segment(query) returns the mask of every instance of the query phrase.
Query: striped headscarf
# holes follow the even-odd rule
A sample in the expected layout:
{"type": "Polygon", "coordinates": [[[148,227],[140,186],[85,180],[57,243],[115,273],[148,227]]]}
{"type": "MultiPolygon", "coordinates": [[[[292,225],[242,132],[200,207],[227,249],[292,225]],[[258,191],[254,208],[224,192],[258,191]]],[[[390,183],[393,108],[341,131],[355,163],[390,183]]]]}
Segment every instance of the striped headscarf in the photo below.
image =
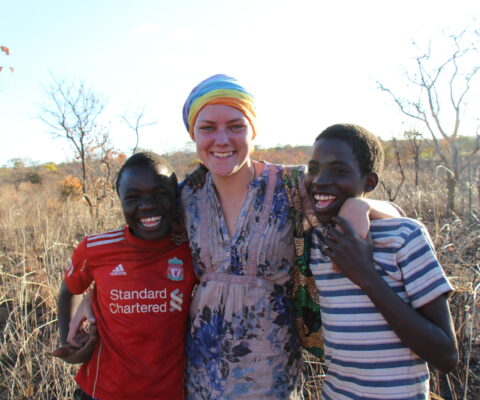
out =
{"type": "Polygon", "coordinates": [[[237,109],[242,112],[249,121],[253,131],[253,137],[256,137],[255,122],[256,116],[254,100],[251,94],[233,78],[223,74],[217,74],[206,79],[199,84],[192,90],[185,103],[183,109],[183,117],[184,123],[192,139],[194,139],[194,127],[195,121],[201,109],[207,105],[218,104],[229,106],[237,109]]]}

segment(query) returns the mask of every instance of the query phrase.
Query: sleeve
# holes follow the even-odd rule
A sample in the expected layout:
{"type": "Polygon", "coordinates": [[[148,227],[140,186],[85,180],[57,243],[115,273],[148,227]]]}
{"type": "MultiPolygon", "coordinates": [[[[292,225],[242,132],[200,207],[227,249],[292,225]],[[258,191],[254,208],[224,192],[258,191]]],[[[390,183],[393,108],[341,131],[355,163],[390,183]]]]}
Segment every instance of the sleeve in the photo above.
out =
{"type": "Polygon", "coordinates": [[[400,248],[397,254],[397,261],[403,276],[406,291],[411,304],[414,308],[418,308],[432,301],[441,295],[452,291],[453,289],[437,259],[433,245],[427,230],[422,224],[415,222],[415,228],[406,236],[404,244],[400,248]]]}
{"type": "Polygon", "coordinates": [[[72,255],[71,261],[65,273],[65,283],[69,291],[74,294],[81,294],[88,288],[93,281],[93,278],[88,263],[87,256],[86,237],[75,249],[72,255]]]}

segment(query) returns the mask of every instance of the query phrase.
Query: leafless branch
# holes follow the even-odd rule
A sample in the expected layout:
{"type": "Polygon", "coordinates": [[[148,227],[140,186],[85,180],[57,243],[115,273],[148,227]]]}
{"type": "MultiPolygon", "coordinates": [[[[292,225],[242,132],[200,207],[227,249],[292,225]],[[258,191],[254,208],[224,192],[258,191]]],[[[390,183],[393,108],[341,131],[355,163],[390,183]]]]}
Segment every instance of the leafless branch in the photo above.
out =
{"type": "Polygon", "coordinates": [[[87,169],[87,159],[92,145],[95,141],[98,133],[97,124],[97,120],[104,110],[105,104],[103,100],[82,82],[76,84],[60,81],[52,77],[53,83],[45,90],[49,103],[42,107],[42,113],[39,118],[51,129],[51,133],[55,136],[64,138],[72,144],[76,154],[80,160],[82,169],[82,188],[84,195],[86,191],[87,169]]]}
{"type": "Polygon", "coordinates": [[[157,123],[156,121],[144,123],[141,122],[144,117],[145,111],[146,106],[144,105],[141,110],[137,112],[134,116],[132,121],[127,117],[126,113],[119,116],[123,122],[125,122],[130,129],[134,131],[136,139],[135,145],[132,152],[134,155],[137,151],[139,142],[140,133],[140,129],[145,127],[154,125],[157,123]]]}
{"type": "MultiPolygon", "coordinates": [[[[474,80],[479,74],[480,66],[476,57],[473,66],[467,62],[469,56],[478,55],[478,46],[464,40],[468,32],[465,30],[456,35],[452,35],[449,39],[453,45],[452,53],[436,66],[432,56],[433,52],[430,43],[423,53],[415,58],[414,72],[406,72],[406,79],[416,89],[418,94],[406,98],[399,96],[386,86],[378,82],[379,88],[390,96],[403,114],[422,123],[431,135],[436,151],[442,161],[442,168],[451,172],[448,176],[449,200],[449,208],[453,210],[453,198],[456,184],[463,169],[458,141],[462,119],[462,114],[466,105],[466,98],[471,91],[474,80]],[[453,125],[450,124],[450,115],[453,115],[453,125]],[[447,93],[443,94],[443,89],[447,89],[447,93]]],[[[480,31],[476,30],[472,33],[477,36],[474,42],[478,42],[480,31]]],[[[477,139],[477,144],[471,154],[471,157],[479,151],[477,139]]]]}

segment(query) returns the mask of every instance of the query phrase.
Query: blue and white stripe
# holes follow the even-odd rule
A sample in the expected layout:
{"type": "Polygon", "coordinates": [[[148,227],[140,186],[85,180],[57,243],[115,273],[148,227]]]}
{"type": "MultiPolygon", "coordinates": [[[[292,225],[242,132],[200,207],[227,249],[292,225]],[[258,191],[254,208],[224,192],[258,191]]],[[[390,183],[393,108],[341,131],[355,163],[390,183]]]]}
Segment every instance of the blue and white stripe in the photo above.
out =
{"type": "MultiPolygon", "coordinates": [[[[342,274],[333,270],[331,262],[321,251],[319,230],[314,230],[312,239],[311,268],[319,291],[325,347],[325,356],[328,369],[322,392],[323,399],[329,400],[356,399],[377,399],[388,400],[427,399],[429,391],[429,372],[426,363],[402,343],[370,300],[361,289],[342,274]]],[[[378,272],[398,296],[415,308],[419,308],[452,289],[435,255],[431,240],[425,227],[417,221],[405,218],[395,218],[372,221],[371,232],[374,243],[374,257],[375,267],[378,272]]]]}

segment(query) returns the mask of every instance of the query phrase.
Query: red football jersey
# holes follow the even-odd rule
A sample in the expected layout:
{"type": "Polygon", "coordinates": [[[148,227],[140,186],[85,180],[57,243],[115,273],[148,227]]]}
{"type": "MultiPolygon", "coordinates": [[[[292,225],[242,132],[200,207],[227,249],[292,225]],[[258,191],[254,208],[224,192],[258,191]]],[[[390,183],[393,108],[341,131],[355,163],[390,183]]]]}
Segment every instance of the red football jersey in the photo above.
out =
{"type": "Polygon", "coordinates": [[[76,377],[77,382],[83,390],[91,396],[103,400],[128,400],[132,399],[175,400],[184,398],[185,338],[192,289],[196,279],[194,275],[190,251],[187,242],[177,247],[169,237],[158,241],[148,241],[134,237],[126,227],[119,230],[86,237],[73,252],[71,264],[65,274],[65,281],[68,288],[74,294],[82,293],[95,281],[93,308],[97,322],[99,337],[90,361],[82,365],[76,377]]]}

